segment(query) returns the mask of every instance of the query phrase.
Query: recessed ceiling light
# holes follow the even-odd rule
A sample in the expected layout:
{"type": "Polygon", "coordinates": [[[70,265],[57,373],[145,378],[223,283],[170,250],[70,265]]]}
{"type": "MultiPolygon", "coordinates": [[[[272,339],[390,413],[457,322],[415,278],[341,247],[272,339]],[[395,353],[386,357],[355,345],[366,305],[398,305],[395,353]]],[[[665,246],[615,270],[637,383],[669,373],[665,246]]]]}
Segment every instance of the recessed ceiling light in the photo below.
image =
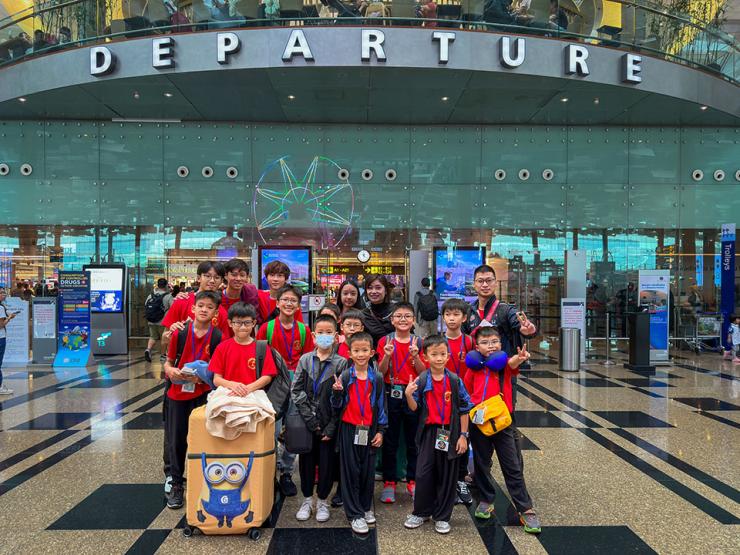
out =
{"type": "Polygon", "coordinates": [[[140,99],[140,93],[137,91],[136,90],[133,94],[133,98],[137,100],[140,99]]]}
{"type": "Polygon", "coordinates": [[[568,102],[569,99],[566,97],[564,97],[560,99],[560,101],[566,103],[564,102],[568,102]]]}
{"type": "Polygon", "coordinates": [[[288,95],[288,99],[290,100],[294,100],[296,97],[293,95],[288,95]]]}
{"type": "Polygon", "coordinates": [[[593,101],[595,105],[598,105],[600,102],[600,100],[597,96],[593,101]]]}
{"type": "Polygon", "coordinates": [[[705,106],[701,106],[700,108],[702,111],[706,111],[708,108],[708,106],[704,105],[705,106]]]}
{"type": "Polygon", "coordinates": [[[450,98],[446,96],[442,96],[444,97],[441,97],[441,99],[443,102],[447,102],[449,99],[450,98]]]}
{"type": "Polygon", "coordinates": [[[173,93],[169,92],[166,92],[162,94],[166,97],[169,98],[170,98],[174,96],[173,93]]]}
{"type": "Polygon", "coordinates": [[[18,98],[19,102],[24,103],[27,101],[27,98],[23,97],[18,98]]]}

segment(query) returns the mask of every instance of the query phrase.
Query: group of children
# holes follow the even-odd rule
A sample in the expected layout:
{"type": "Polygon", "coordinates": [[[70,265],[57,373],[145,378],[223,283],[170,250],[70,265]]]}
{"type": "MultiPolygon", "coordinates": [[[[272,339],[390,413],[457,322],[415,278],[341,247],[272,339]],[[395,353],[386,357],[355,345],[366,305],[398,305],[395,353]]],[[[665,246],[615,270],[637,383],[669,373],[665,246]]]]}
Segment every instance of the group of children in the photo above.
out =
{"type": "MultiPolygon", "coordinates": [[[[189,413],[205,403],[209,387],[181,369],[190,362],[205,361],[214,375],[214,386],[224,386],[240,397],[269,386],[278,369],[269,348],[259,378],[255,372],[256,346],[254,328],[261,321],[256,340],[266,340],[284,360],[293,375],[291,400],[313,438],[311,450],[299,456],[302,502],[295,518],[304,521],[314,516],[321,523],[330,519],[329,496],[335,481],[340,482],[332,506],[342,506],[355,533],[367,533],[376,519],[372,507],[377,452],[382,454],[383,491],[379,500],[387,504],[396,502],[397,465],[401,428],[405,433],[406,487],[415,505],[404,526],[415,529],[432,517],[437,532],[446,534],[455,502],[472,503],[466,480],[469,450],[472,445],[474,466],[473,480],[482,498],[475,511],[476,518],[489,519],[493,516],[494,485],[490,476],[491,456],[496,451],[506,483],[526,531],[536,533],[541,529],[525,486],[514,434],[509,427],[492,436],[483,434],[469,419],[468,412],[476,404],[501,393],[510,411],[514,411],[511,399],[511,378],[529,355],[525,348],[509,359],[504,370],[497,373],[485,367],[478,371],[469,370],[464,362],[468,352],[477,349],[484,359],[501,350],[501,341],[494,327],[478,327],[471,338],[460,331],[470,308],[458,298],[446,301],[442,308],[447,334],[430,336],[422,342],[414,333],[414,306],[403,301],[394,305],[390,318],[395,331],[380,339],[376,349],[372,336],[364,331],[363,313],[351,309],[342,313],[334,306],[326,306],[314,321],[312,332],[299,320],[301,291],[285,283],[285,268],[276,267],[281,276],[267,275],[269,297],[261,293],[258,309],[243,302],[230,302],[224,325],[222,298],[210,285],[209,268],[198,292],[175,308],[180,312],[170,318],[171,334],[165,370],[168,381],[165,428],[173,484],[167,505],[174,509],[183,506],[183,477],[189,413]]],[[[295,457],[283,449],[279,457],[280,487],[285,495],[296,495],[291,477],[295,457]]]]}

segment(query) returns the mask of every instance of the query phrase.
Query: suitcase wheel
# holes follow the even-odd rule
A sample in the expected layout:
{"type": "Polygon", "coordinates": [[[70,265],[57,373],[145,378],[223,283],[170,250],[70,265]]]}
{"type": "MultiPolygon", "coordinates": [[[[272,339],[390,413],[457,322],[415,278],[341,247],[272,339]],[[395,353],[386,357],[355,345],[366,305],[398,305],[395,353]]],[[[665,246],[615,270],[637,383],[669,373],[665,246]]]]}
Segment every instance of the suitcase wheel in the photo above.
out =
{"type": "Polygon", "coordinates": [[[258,528],[253,528],[248,531],[248,536],[251,540],[256,541],[260,539],[262,534],[261,530],[258,528]]]}
{"type": "Polygon", "coordinates": [[[186,526],[183,528],[183,532],[182,532],[184,537],[188,538],[192,536],[194,532],[194,527],[190,526],[186,526]]]}

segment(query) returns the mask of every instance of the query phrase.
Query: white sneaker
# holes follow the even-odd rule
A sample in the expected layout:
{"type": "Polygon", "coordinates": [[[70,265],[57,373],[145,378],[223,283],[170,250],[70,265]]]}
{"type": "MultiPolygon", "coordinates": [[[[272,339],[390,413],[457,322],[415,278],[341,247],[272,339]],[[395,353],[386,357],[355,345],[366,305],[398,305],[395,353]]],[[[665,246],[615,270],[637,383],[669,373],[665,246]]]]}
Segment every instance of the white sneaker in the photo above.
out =
{"type": "Polygon", "coordinates": [[[351,525],[353,532],[360,534],[368,534],[369,530],[367,523],[364,518],[359,518],[351,521],[351,525]]]}
{"type": "Polygon", "coordinates": [[[376,518],[373,511],[371,510],[366,512],[365,511],[365,516],[364,518],[367,524],[371,525],[376,523],[376,518]]]}
{"type": "Polygon", "coordinates": [[[14,391],[13,390],[8,388],[5,386],[0,386],[0,395],[9,395],[13,394],[14,391]]]}
{"type": "Polygon", "coordinates": [[[449,523],[445,521],[439,521],[435,522],[435,531],[441,534],[446,534],[450,532],[451,531],[451,527],[449,523]]]}
{"type": "Polygon", "coordinates": [[[171,476],[167,476],[164,485],[164,490],[165,494],[169,494],[171,492],[172,488],[172,478],[171,476]]]}
{"type": "Polygon", "coordinates": [[[311,516],[313,509],[313,497],[309,498],[305,498],[296,514],[296,519],[299,521],[307,521],[311,516]]]}
{"type": "Polygon", "coordinates": [[[427,519],[412,514],[407,516],[404,526],[409,529],[414,529],[420,527],[427,519]]]}
{"type": "Polygon", "coordinates": [[[330,518],[330,512],[328,503],[324,500],[319,499],[317,502],[316,513],[316,522],[327,522],[330,518]]]}

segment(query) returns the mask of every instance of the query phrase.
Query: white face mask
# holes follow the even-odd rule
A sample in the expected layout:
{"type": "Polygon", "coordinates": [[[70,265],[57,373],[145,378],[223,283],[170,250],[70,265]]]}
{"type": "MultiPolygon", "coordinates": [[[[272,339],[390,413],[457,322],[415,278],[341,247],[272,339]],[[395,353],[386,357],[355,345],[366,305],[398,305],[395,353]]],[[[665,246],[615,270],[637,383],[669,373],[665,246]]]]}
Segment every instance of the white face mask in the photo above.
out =
{"type": "Polygon", "coordinates": [[[320,348],[324,349],[328,349],[333,345],[334,341],[334,335],[321,334],[317,334],[315,340],[316,345],[320,348]]]}

